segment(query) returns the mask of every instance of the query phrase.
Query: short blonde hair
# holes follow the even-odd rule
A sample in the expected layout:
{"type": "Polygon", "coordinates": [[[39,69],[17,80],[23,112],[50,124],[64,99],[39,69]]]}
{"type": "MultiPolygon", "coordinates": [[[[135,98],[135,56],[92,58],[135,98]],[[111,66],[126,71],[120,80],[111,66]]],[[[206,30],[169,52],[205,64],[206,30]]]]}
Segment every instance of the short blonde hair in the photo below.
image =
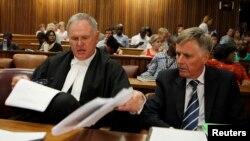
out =
{"type": "Polygon", "coordinates": [[[46,29],[47,30],[55,30],[56,28],[55,24],[53,23],[48,23],[46,29]]]}
{"type": "Polygon", "coordinates": [[[66,22],[60,21],[58,25],[61,26],[65,27],[65,23],[66,22]]]}
{"type": "Polygon", "coordinates": [[[151,44],[155,42],[159,39],[159,35],[157,34],[153,34],[150,38],[149,43],[151,44]]]}
{"type": "Polygon", "coordinates": [[[162,27],[158,29],[158,34],[161,34],[168,33],[168,29],[163,27],[162,27]]]}

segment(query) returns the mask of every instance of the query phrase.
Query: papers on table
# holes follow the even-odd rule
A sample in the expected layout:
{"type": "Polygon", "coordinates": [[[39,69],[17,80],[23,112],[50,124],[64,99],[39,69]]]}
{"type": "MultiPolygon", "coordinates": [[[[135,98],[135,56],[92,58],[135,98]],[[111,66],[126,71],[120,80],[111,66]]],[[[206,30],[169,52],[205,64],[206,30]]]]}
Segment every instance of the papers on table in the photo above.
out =
{"type": "Polygon", "coordinates": [[[46,134],[46,132],[14,132],[0,129],[0,139],[2,139],[8,141],[24,141],[39,140],[44,139],[44,138],[46,134]]]}
{"type": "Polygon", "coordinates": [[[100,119],[108,113],[112,111],[117,106],[125,104],[132,96],[133,88],[128,88],[130,89],[124,89],[119,92],[114,98],[102,98],[98,97],[87,103],[79,108],[55,126],[52,129],[52,134],[55,135],[59,135],[75,129],[84,127],[88,127],[94,124],[100,119]]]}
{"type": "Polygon", "coordinates": [[[186,130],[170,128],[152,127],[151,126],[149,133],[147,141],[181,141],[207,141],[207,138],[204,132],[200,131],[196,131],[186,130]]]}
{"type": "Polygon", "coordinates": [[[153,76],[144,76],[140,75],[142,76],[137,76],[137,79],[143,81],[150,82],[151,81],[155,81],[156,78],[153,76]]]}
{"type": "Polygon", "coordinates": [[[11,106],[22,108],[29,109],[37,111],[44,112],[55,95],[59,93],[60,91],[50,88],[46,86],[41,85],[31,81],[23,79],[21,79],[16,85],[5,102],[6,105],[11,106]]]}

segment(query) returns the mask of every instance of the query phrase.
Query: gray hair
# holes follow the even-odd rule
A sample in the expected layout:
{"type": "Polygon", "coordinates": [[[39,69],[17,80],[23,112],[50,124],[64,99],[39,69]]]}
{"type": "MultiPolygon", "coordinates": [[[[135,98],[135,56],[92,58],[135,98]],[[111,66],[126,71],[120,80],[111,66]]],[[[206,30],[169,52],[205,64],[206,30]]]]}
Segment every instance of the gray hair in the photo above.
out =
{"type": "Polygon", "coordinates": [[[88,21],[88,22],[93,28],[96,33],[97,29],[97,23],[95,19],[91,16],[85,13],[78,13],[72,16],[71,17],[68,22],[67,26],[67,30],[69,33],[69,28],[73,22],[84,20],[88,21]]]}
{"type": "Polygon", "coordinates": [[[189,28],[181,32],[181,33],[177,38],[177,39],[176,43],[179,44],[183,44],[191,40],[195,40],[198,44],[201,50],[204,51],[208,51],[210,52],[212,48],[212,43],[211,36],[208,34],[207,34],[201,29],[197,27],[191,27],[193,28],[189,28]]]}

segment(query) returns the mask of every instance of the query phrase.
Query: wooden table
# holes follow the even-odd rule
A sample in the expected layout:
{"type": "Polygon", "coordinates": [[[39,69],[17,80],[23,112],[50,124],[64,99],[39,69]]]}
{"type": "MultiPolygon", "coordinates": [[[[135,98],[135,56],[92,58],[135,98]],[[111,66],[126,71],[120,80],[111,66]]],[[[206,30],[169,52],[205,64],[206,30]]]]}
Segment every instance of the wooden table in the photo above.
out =
{"type": "Polygon", "coordinates": [[[144,94],[149,93],[154,93],[156,85],[156,82],[154,81],[148,82],[139,80],[135,78],[129,78],[129,81],[132,87],[136,90],[138,90],[144,93],[144,94]]]}
{"type": "Polygon", "coordinates": [[[245,105],[245,109],[250,119],[250,87],[248,86],[240,86],[240,92],[241,98],[243,102],[245,105]]]}
{"type": "Polygon", "coordinates": [[[148,82],[139,80],[135,78],[129,78],[129,80],[130,84],[134,87],[132,88],[140,88],[154,90],[156,86],[156,82],[154,81],[152,81],[148,82]]]}
{"type": "MultiPolygon", "coordinates": [[[[149,82],[139,80],[135,78],[129,78],[129,81],[131,85],[132,85],[134,89],[141,89],[154,90],[156,86],[156,82],[155,81],[149,82]]],[[[240,94],[241,96],[245,96],[250,97],[250,87],[248,86],[242,86],[238,87],[240,88],[240,94]]]]}
{"type": "MultiPolygon", "coordinates": [[[[155,91],[156,84],[154,80],[154,82],[147,82],[141,81],[135,78],[129,78],[129,81],[132,87],[136,90],[138,90],[144,93],[145,94],[150,93],[154,93],[155,91]]],[[[239,87],[240,89],[240,95],[242,100],[245,105],[245,107],[246,111],[250,118],[250,87],[248,86],[241,86],[239,87]]]]}
{"type": "Polygon", "coordinates": [[[44,140],[45,141],[96,141],[104,141],[102,140],[109,141],[123,141],[121,140],[128,141],[145,141],[147,136],[146,134],[138,134],[132,133],[118,132],[105,130],[87,129],[88,128],[79,129],[57,136],[53,136],[51,133],[51,129],[53,125],[46,124],[42,124],[26,122],[17,121],[2,119],[0,119],[0,129],[9,130],[9,131],[30,132],[47,132],[46,136],[44,140]]]}

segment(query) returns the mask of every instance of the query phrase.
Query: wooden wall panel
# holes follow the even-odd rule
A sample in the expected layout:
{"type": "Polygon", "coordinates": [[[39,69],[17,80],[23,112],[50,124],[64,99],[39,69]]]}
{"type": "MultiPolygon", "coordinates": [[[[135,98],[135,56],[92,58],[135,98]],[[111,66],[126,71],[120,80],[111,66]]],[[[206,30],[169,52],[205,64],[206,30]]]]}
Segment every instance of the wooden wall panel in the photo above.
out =
{"type": "MultiPolygon", "coordinates": [[[[163,26],[169,29],[169,31],[175,34],[177,25],[182,24],[186,27],[198,26],[201,22],[203,17],[206,15],[211,15],[214,19],[214,23],[210,29],[216,29],[222,36],[229,27],[237,27],[239,18],[239,0],[235,0],[235,10],[229,11],[223,10],[219,10],[219,0],[153,0],[155,1],[149,0],[0,0],[0,33],[8,31],[21,34],[34,34],[40,23],[46,23],[53,21],[67,21],[71,15],[80,12],[85,12],[95,17],[99,25],[99,30],[103,32],[108,27],[121,23],[125,25],[125,33],[130,37],[138,33],[141,26],[150,26],[155,34],[158,28],[163,26]]],[[[242,1],[247,2],[247,0],[242,1]]]]}

